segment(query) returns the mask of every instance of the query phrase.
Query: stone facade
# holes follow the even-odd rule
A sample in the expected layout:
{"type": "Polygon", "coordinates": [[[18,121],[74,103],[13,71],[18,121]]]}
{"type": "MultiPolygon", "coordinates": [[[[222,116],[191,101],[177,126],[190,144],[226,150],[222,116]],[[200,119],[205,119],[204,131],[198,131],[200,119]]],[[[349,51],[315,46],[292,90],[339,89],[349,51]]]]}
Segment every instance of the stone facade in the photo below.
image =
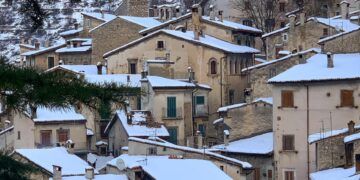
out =
{"type": "Polygon", "coordinates": [[[75,52],[61,53],[57,53],[58,55],[59,60],[62,60],[64,65],[83,65],[94,64],[91,58],[91,50],[87,52],[75,52]]]}
{"type": "Polygon", "coordinates": [[[321,140],[316,143],[316,159],[317,171],[328,169],[336,167],[344,166],[346,158],[345,157],[345,150],[344,137],[348,134],[343,134],[338,136],[321,140]]]}
{"type": "Polygon", "coordinates": [[[150,7],[149,6],[150,4],[148,0],[124,0],[118,8],[115,13],[117,14],[115,15],[126,16],[133,16],[144,17],[148,17],[149,15],[149,11],[150,7]]]}
{"type": "Polygon", "coordinates": [[[323,52],[342,53],[358,53],[360,50],[360,29],[347,33],[342,33],[344,34],[330,39],[326,41],[320,43],[323,52]]]}

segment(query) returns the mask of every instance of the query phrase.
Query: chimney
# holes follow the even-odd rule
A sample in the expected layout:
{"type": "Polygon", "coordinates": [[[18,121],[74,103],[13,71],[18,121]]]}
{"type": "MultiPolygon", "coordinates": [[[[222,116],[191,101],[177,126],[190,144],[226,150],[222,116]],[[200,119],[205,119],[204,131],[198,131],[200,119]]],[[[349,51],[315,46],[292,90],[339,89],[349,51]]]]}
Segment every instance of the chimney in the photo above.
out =
{"type": "Polygon", "coordinates": [[[175,9],[176,13],[176,18],[180,17],[181,16],[180,7],[181,6],[176,6],[176,11],[175,9]]]}
{"type": "Polygon", "coordinates": [[[305,22],[305,17],[306,19],[305,14],[303,11],[301,14],[300,12],[300,25],[303,26],[304,26],[305,22]]]}
{"type": "Polygon", "coordinates": [[[50,42],[47,38],[47,40],[45,40],[45,45],[43,46],[47,47],[50,47],[50,42]]]}
{"type": "Polygon", "coordinates": [[[62,168],[60,166],[54,165],[53,166],[53,180],[62,180],[62,168]]]}
{"type": "Polygon", "coordinates": [[[147,71],[142,71],[141,74],[141,79],[145,79],[147,77],[148,73],[147,71]]]}
{"type": "Polygon", "coordinates": [[[75,30],[77,30],[79,25],[80,24],[76,23],[74,25],[75,30]]]}
{"type": "Polygon", "coordinates": [[[66,141],[65,146],[67,150],[68,153],[73,154],[74,153],[74,149],[75,143],[70,139],[66,141]]]}
{"type": "Polygon", "coordinates": [[[344,19],[348,19],[349,17],[349,6],[350,4],[345,0],[344,0],[340,3],[341,11],[341,18],[344,19]]]}
{"type": "Polygon", "coordinates": [[[89,166],[89,168],[88,166],[85,170],[85,178],[88,180],[93,180],[94,178],[94,168],[89,166]]]}
{"type": "Polygon", "coordinates": [[[101,8],[100,12],[101,14],[101,18],[104,19],[105,17],[104,12],[101,8]]]}
{"type": "Polygon", "coordinates": [[[127,122],[128,124],[132,124],[132,114],[131,113],[127,113],[127,122]]]}
{"type": "Polygon", "coordinates": [[[194,78],[195,75],[195,71],[194,73],[192,67],[188,67],[188,68],[189,82],[193,82],[195,80],[195,76],[194,78]]]}
{"type": "Polygon", "coordinates": [[[347,125],[348,125],[348,130],[350,135],[351,134],[355,133],[355,126],[354,128],[355,124],[354,121],[349,121],[347,125]]]}
{"type": "Polygon", "coordinates": [[[219,21],[222,22],[223,22],[223,11],[221,9],[219,12],[218,10],[219,21]]]}
{"type": "Polygon", "coordinates": [[[333,68],[334,67],[333,56],[331,52],[328,52],[327,55],[327,68],[333,68]]]}
{"type": "Polygon", "coordinates": [[[212,5],[211,4],[209,8],[210,12],[210,20],[214,20],[213,21],[215,20],[215,15],[214,6],[212,5]]]}
{"type": "Polygon", "coordinates": [[[72,42],[68,41],[66,43],[67,48],[71,48],[71,43],[72,42]]]}
{"type": "Polygon", "coordinates": [[[59,60],[58,64],[61,65],[63,65],[63,60],[59,60]]]}
{"type": "Polygon", "coordinates": [[[101,62],[99,61],[97,64],[97,73],[98,75],[102,75],[102,66],[103,66],[101,62]]]}
{"type": "Polygon", "coordinates": [[[40,42],[36,41],[38,42],[35,42],[35,50],[39,50],[40,48],[40,42]]]}
{"type": "Polygon", "coordinates": [[[201,17],[200,8],[198,4],[196,4],[192,6],[192,21],[193,25],[194,37],[195,40],[199,40],[201,26],[201,22],[200,21],[201,17]]]}
{"type": "Polygon", "coordinates": [[[225,147],[229,145],[229,134],[230,136],[229,130],[225,130],[223,131],[224,135],[224,143],[225,147]]]}
{"type": "Polygon", "coordinates": [[[293,31],[295,26],[295,23],[296,15],[293,14],[289,16],[290,30],[291,31],[293,31]]]}
{"type": "Polygon", "coordinates": [[[299,54],[298,58],[299,56],[299,64],[305,64],[306,62],[303,56],[303,54],[299,54]]]}

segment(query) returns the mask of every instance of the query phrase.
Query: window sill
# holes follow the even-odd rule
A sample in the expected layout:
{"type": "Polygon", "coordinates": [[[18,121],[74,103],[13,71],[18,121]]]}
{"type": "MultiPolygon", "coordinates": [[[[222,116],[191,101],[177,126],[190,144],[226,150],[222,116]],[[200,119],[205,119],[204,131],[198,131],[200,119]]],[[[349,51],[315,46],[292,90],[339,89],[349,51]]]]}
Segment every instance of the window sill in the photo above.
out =
{"type": "Polygon", "coordinates": [[[165,51],[167,49],[165,48],[157,48],[154,50],[159,51],[165,51]]]}
{"type": "Polygon", "coordinates": [[[180,117],[162,117],[163,120],[181,120],[184,118],[180,117]]]}
{"type": "Polygon", "coordinates": [[[297,154],[299,152],[296,150],[280,150],[279,153],[293,153],[297,154]]]}
{"type": "Polygon", "coordinates": [[[336,106],[336,108],[347,108],[354,109],[352,108],[357,109],[358,109],[358,106],[336,106]]]}
{"type": "Polygon", "coordinates": [[[207,74],[207,76],[214,78],[219,76],[219,74],[207,74]]]}
{"type": "Polygon", "coordinates": [[[278,106],[278,109],[297,109],[298,107],[297,106],[289,107],[278,106]]]}

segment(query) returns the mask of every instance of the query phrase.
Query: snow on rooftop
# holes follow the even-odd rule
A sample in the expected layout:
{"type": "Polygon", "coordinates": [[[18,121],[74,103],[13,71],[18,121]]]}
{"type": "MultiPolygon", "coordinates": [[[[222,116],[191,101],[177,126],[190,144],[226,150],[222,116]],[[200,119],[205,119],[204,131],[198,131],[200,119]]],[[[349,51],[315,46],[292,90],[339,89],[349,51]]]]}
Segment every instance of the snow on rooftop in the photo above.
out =
{"type": "Polygon", "coordinates": [[[351,168],[346,169],[342,168],[336,168],[324,170],[316,172],[310,174],[310,179],[313,180],[358,180],[360,179],[360,175],[356,175],[355,168],[356,167],[353,167],[351,168]]]}
{"type": "Polygon", "coordinates": [[[221,122],[224,122],[224,119],[222,118],[220,118],[213,121],[213,123],[214,125],[221,122]]]}
{"type": "Polygon", "coordinates": [[[271,97],[261,97],[263,98],[258,98],[253,101],[254,102],[262,102],[260,101],[265,102],[269,104],[273,104],[273,98],[271,97]]]}
{"type": "Polygon", "coordinates": [[[145,143],[152,144],[165,147],[177,149],[184,151],[188,151],[201,154],[204,154],[204,151],[206,155],[215,157],[221,159],[233,162],[234,163],[241,165],[244,168],[251,168],[252,166],[250,163],[242,161],[232,158],[215,153],[212,152],[208,150],[198,149],[193,148],[185,146],[176,145],[166,141],[159,138],[156,139],[157,141],[152,140],[148,139],[143,139],[134,137],[130,137],[129,140],[129,141],[133,141],[145,143]]]}
{"type": "Polygon", "coordinates": [[[314,18],[309,18],[309,20],[314,20],[321,23],[343,31],[351,31],[358,28],[359,26],[356,24],[350,22],[350,20],[346,19],[337,19],[313,17],[314,18]]]}
{"type": "MultiPolygon", "coordinates": [[[[93,180],[128,180],[128,177],[127,176],[123,174],[123,175],[107,174],[102,174],[100,175],[95,175],[93,180]]],[[[62,177],[62,180],[88,180],[85,176],[85,175],[83,176],[72,176],[62,177]]]]}
{"type": "Polygon", "coordinates": [[[359,27],[355,29],[350,31],[346,31],[339,33],[338,33],[334,35],[323,38],[318,41],[318,43],[322,43],[335,38],[348,34],[349,34],[356,31],[360,30],[360,25],[359,27]]]}
{"type": "Polygon", "coordinates": [[[104,84],[107,83],[115,83],[119,85],[129,86],[132,87],[141,87],[140,79],[141,81],[141,75],[139,74],[115,74],[97,75],[92,75],[88,74],[90,75],[85,75],[85,80],[90,83],[104,84]],[[129,76],[129,80],[128,82],[128,78],[129,76]]]}
{"type": "Polygon", "coordinates": [[[45,48],[40,48],[39,50],[29,51],[22,54],[20,55],[25,56],[29,56],[36,55],[47,52],[53,50],[61,48],[63,46],[65,46],[65,44],[63,43],[59,44],[49,47],[45,48]]]}
{"type": "Polygon", "coordinates": [[[248,26],[238,23],[226,20],[220,21],[216,16],[215,20],[210,20],[210,17],[208,16],[202,16],[202,19],[206,20],[206,21],[214,23],[220,25],[228,27],[234,29],[238,30],[249,31],[254,32],[261,33],[263,32],[259,29],[249,26],[248,26]]]}
{"type": "MultiPolygon", "coordinates": [[[[90,75],[97,75],[97,66],[95,65],[58,65],[46,71],[46,72],[50,72],[55,70],[58,69],[65,69],[76,73],[80,73],[90,75]]],[[[106,74],[106,68],[104,65],[102,68],[102,74],[106,74]]]]}
{"type": "Polygon", "coordinates": [[[204,35],[204,37],[200,36],[199,40],[195,40],[193,31],[186,31],[186,32],[171,30],[160,30],[163,32],[167,34],[171,35],[190,41],[195,43],[199,43],[203,45],[212,47],[218,49],[228,52],[235,53],[260,53],[260,51],[256,49],[247,46],[243,46],[227,42],[208,35],[204,35]]]}
{"type": "Polygon", "coordinates": [[[140,111],[132,111],[133,115],[131,124],[128,124],[126,114],[124,110],[118,110],[116,112],[120,122],[124,128],[129,137],[145,137],[156,136],[165,137],[169,136],[169,133],[165,127],[166,126],[161,125],[160,127],[148,127],[144,124],[141,124],[147,121],[146,120],[147,116],[144,112],[140,111]]]}
{"type": "Polygon", "coordinates": [[[242,107],[248,104],[246,103],[238,103],[240,104],[235,104],[227,106],[225,106],[218,108],[217,112],[225,112],[229,110],[242,107]]]}
{"type": "MultiPolygon", "coordinates": [[[[348,128],[344,128],[342,129],[332,130],[324,132],[316,133],[309,135],[308,140],[309,143],[312,143],[320,140],[323,139],[335,136],[348,132],[348,128]]],[[[359,129],[360,127],[360,125],[357,125],[356,124],[355,129],[359,129]]]]}
{"type": "Polygon", "coordinates": [[[36,122],[40,122],[59,121],[71,121],[82,120],[86,120],[84,116],[76,112],[75,111],[74,107],[70,107],[66,109],[51,109],[43,107],[38,107],[36,111],[36,118],[33,119],[35,123],[36,122]]]}
{"type": "Polygon", "coordinates": [[[268,62],[264,59],[260,58],[255,58],[255,61],[257,61],[261,63],[263,63],[268,62]]]}
{"type": "Polygon", "coordinates": [[[356,140],[360,139],[360,132],[353,134],[345,137],[344,139],[344,143],[346,143],[356,140]]]}
{"type": "Polygon", "coordinates": [[[185,87],[190,87],[192,88],[196,86],[195,84],[189,82],[179,81],[181,80],[170,79],[158,76],[147,76],[147,79],[153,88],[159,88],[163,87],[167,88],[176,87],[182,87],[187,88],[185,87]]]}
{"type": "MultiPolygon", "coordinates": [[[[43,168],[51,173],[53,172],[53,165],[56,165],[62,167],[62,174],[63,176],[72,175],[81,175],[85,174],[85,168],[89,167],[88,163],[83,160],[77,156],[69,153],[67,151],[64,147],[54,147],[56,148],[42,149],[16,149],[15,152],[26,158],[32,162],[43,168]]],[[[99,173],[96,171],[95,169],[95,173],[99,173]]]]}
{"type": "Polygon", "coordinates": [[[283,55],[287,55],[291,54],[291,52],[287,50],[282,50],[278,52],[279,54],[283,55]]]}
{"type": "Polygon", "coordinates": [[[83,31],[83,28],[78,28],[80,29],[76,29],[65,31],[58,34],[61,36],[66,36],[75,34],[80,32],[83,31]]]}
{"type": "Polygon", "coordinates": [[[115,158],[112,156],[100,156],[95,154],[89,153],[87,155],[87,161],[91,163],[95,163],[96,165],[95,169],[98,170],[99,170],[105,167],[108,161],[110,161],[115,158]]]}
{"type": "MultiPolygon", "coordinates": [[[[124,169],[125,168],[129,168],[140,167],[150,175],[158,180],[195,180],[202,179],[221,180],[232,179],[218,167],[210,161],[206,160],[192,159],[171,159],[167,156],[135,156],[124,154],[115,159],[117,160],[122,159],[125,165],[124,169]]],[[[116,166],[116,161],[110,163],[116,166]]]]}
{"type": "Polygon", "coordinates": [[[334,54],[333,56],[334,68],[327,68],[327,54],[317,54],[308,59],[307,63],[294,66],[286,71],[272,78],[267,82],[272,83],[297,82],[319,81],[328,80],[360,79],[360,53],[356,53],[352,54],[334,54]]]}
{"type": "Polygon", "coordinates": [[[212,149],[217,149],[224,152],[240,153],[249,154],[269,154],[273,152],[273,132],[263,134],[259,135],[248,138],[242,139],[236,141],[230,142],[228,146],[225,146],[224,144],[213,146],[212,149]]]}
{"type": "Polygon", "coordinates": [[[57,53],[75,53],[80,52],[78,53],[86,52],[90,51],[92,47],[90,46],[82,46],[78,47],[67,47],[61,48],[55,51],[57,53]]]}
{"type": "Polygon", "coordinates": [[[106,22],[109,21],[110,21],[116,18],[116,16],[111,14],[103,13],[103,16],[102,13],[88,12],[84,12],[81,14],[85,15],[101,20],[106,22]]]}
{"type": "Polygon", "coordinates": [[[160,25],[161,24],[162,24],[161,22],[157,20],[153,17],[144,17],[128,16],[119,16],[119,17],[128,21],[142,26],[146,28],[148,28],[160,25]]]}

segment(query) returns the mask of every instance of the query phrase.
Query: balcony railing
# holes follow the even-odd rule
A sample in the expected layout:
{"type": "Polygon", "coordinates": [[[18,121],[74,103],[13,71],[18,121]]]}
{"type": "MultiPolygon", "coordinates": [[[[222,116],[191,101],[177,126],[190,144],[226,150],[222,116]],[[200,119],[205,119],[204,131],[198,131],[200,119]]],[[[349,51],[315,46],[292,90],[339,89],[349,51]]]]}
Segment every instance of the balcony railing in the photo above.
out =
{"type": "Polygon", "coordinates": [[[183,118],[182,113],[182,108],[175,108],[177,109],[173,108],[175,109],[162,108],[162,118],[165,119],[181,119],[183,118]]]}
{"type": "Polygon", "coordinates": [[[195,108],[195,115],[196,117],[203,116],[208,116],[208,106],[206,105],[196,105],[195,108]]]}

